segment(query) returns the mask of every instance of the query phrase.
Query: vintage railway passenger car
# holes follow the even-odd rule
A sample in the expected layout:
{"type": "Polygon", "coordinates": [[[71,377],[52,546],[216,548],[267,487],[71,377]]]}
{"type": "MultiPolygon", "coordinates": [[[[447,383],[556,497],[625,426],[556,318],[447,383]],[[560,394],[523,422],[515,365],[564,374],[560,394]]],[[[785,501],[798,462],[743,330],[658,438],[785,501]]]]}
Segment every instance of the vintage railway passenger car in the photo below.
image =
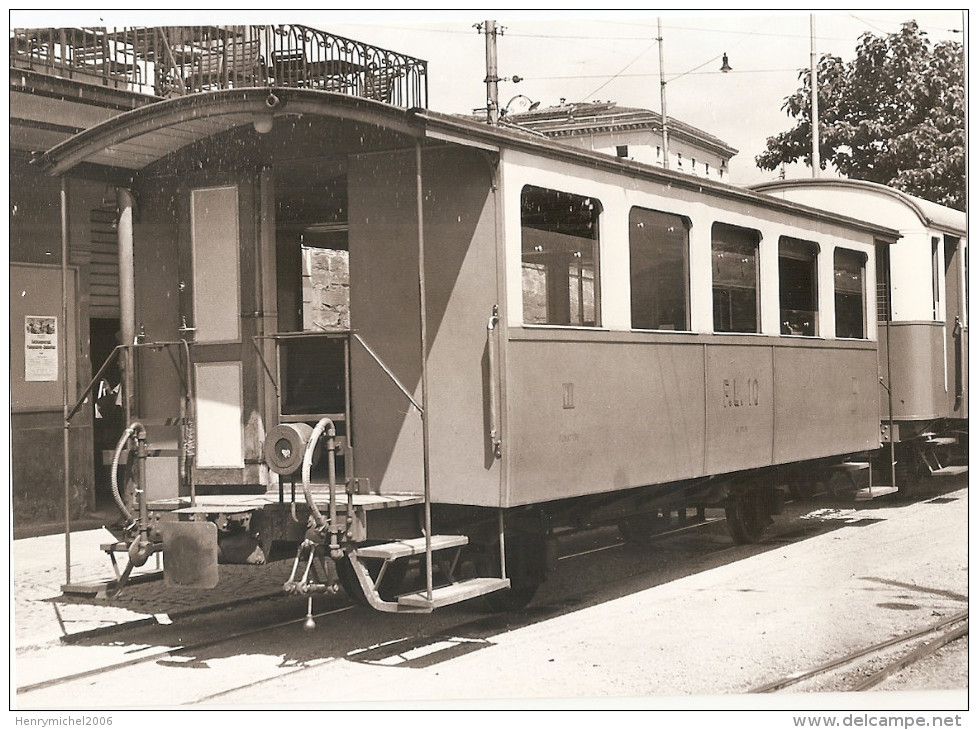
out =
{"type": "Polygon", "coordinates": [[[121,545],[136,563],[162,547],[168,581],[210,587],[232,538],[250,534],[270,560],[286,548],[296,565],[286,590],[303,595],[333,590],[338,580],[355,597],[385,611],[420,611],[485,594],[500,607],[524,605],[552,565],[558,529],[617,520],[627,535],[641,537],[658,512],[723,505],[735,540],[753,541],[779,507],[779,487],[880,446],[877,353],[876,255],[899,239],[893,228],[684,175],[562,146],[532,134],[315,90],[247,88],[175,98],[120,115],[50,150],[41,161],[52,175],[99,175],[120,187],[120,247],[129,253],[133,337],[119,351],[129,355],[129,429],[115,451],[138,456],[138,499],[126,508],[137,524],[121,545]]]}
{"type": "Polygon", "coordinates": [[[894,448],[883,453],[895,466],[895,485],[910,489],[922,476],[960,473],[966,466],[960,462],[967,451],[968,415],[968,253],[966,214],[879,184],[850,180],[796,180],[760,184],[753,189],[784,199],[891,226],[901,231],[897,244],[877,248],[877,312],[880,353],[881,438],[894,448]]]}

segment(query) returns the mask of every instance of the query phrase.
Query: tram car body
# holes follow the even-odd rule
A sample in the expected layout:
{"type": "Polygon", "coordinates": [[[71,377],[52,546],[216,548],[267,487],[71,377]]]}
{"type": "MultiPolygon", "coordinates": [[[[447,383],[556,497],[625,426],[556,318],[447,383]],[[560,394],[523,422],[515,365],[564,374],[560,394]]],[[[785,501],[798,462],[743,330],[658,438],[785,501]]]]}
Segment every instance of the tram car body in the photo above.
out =
{"type": "Polygon", "coordinates": [[[660,512],[724,505],[736,540],[752,541],[779,507],[779,488],[880,446],[875,270],[877,249],[897,242],[895,229],[702,179],[574,149],[516,130],[319,91],[281,88],[219,91],[163,101],[103,123],[52,149],[42,158],[51,175],[100,174],[122,182],[135,201],[129,241],[121,224],[120,247],[131,249],[135,325],[130,414],[143,459],[139,536],[123,544],[141,560],[161,538],[168,581],[182,585],[213,586],[217,559],[231,532],[250,534],[269,559],[283,553],[296,560],[286,590],[304,595],[332,590],[338,580],[348,592],[382,611],[421,611],[486,593],[504,607],[525,604],[554,562],[554,538],[560,529],[609,521],[641,533],[660,512]],[[303,304],[303,272],[318,267],[323,292],[318,316],[303,304]],[[402,564],[418,561],[425,588],[401,595],[402,564]],[[273,116],[272,131],[259,134],[254,118],[273,116]],[[328,254],[302,266],[309,247],[328,254]],[[333,323],[312,322],[327,309],[333,323]],[[456,557],[440,564],[441,547],[456,557]]]}
{"type": "Polygon", "coordinates": [[[794,180],[760,184],[753,189],[785,199],[891,226],[901,231],[897,244],[881,246],[877,251],[877,309],[879,345],[881,439],[896,445],[897,483],[901,488],[915,484],[922,476],[957,473],[965,467],[962,462],[967,452],[968,416],[968,250],[966,214],[876,183],[847,180],[794,180]]]}

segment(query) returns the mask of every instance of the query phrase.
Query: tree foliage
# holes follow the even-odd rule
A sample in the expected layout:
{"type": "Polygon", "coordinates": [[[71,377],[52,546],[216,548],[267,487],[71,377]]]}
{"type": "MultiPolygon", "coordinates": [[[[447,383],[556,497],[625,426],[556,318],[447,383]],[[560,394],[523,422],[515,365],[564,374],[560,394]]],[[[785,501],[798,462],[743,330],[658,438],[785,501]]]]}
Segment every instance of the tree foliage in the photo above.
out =
{"type": "MultiPolygon", "coordinates": [[[[850,178],[878,182],[950,207],[964,211],[966,190],[964,56],[961,43],[944,41],[933,46],[913,20],[904,24],[899,32],[881,36],[865,33],[859,39],[854,60],[845,63],[837,56],[823,55],[817,65],[819,120],[819,152],[822,170],[829,160],[840,173],[850,178]]],[[[808,68],[798,74],[802,87],[786,99],[782,109],[799,123],[792,129],[767,139],[767,150],[755,158],[758,168],[773,170],[781,165],[802,160],[811,167],[811,74],[808,68]]]]}

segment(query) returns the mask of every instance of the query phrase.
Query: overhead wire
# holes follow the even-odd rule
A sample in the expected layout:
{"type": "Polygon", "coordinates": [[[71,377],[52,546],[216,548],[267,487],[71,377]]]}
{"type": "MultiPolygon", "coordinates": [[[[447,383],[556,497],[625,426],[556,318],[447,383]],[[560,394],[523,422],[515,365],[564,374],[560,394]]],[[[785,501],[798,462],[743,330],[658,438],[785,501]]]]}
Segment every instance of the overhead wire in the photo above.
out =
{"type": "MultiPolygon", "coordinates": [[[[539,76],[523,75],[524,80],[562,80],[607,79],[602,84],[583,96],[582,99],[589,99],[617,79],[653,77],[655,73],[637,74],[624,73],[655,47],[656,40],[650,45],[645,47],[615,74],[575,74],[555,76],[539,76]]],[[[751,38],[762,37],[793,39],[810,39],[810,34],[774,32],[761,29],[741,30],[727,28],[721,29],[683,25],[666,25],[663,30],[676,31],[690,31],[698,33],[713,33],[744,36],[727,50],[736,48],[751,38]]],[[[591,34],[583,35],[557,33],[521,32],[505,28],[506,37],[560,41],[582,41],[597,45],[601,41],[627,42],[632,41],[648,41],[648,36],[609,36],[591,34]]],[[[410,29],[417,32],[425,32],[455,34],[471,34],[471,27],[455,29],[396,24],[381,26],[393,29],[410,29]]],[[[719,59],[720,54],[687,71],[671,76],[666,83],[688,75],[717,74],[721,71],[699,71],[705,66],[719,59]]],[[[798,67],[778,69],[736,69],[737,74],[797,72],[798,67]]],[[[846,15],[879,33],[888,33],[867,19],[851,13],[846,15]]],[[[816,34],[816,41],[851,41],[852,37],[839,37],[816,34]]],[[[599,20],[590,21],[605,25],[625,25],[625,21],[599,20]]],[[[628,22],[629,27],[647,27],[654,31],[657,26],[628,22]]],[[[624,53],[622,49],[613,49],[618,53],[624,53]]],[[[768,16],[767,21],[771,22],[775,19],[768,16]]],[[[566,18],[571,22],[577,18],[566,18]]]]}
{"type": "Polygon", "coordinates": [[[654,41],[651,45],[647,47],[640,53],[620,71],[606,80],[605,82],[589,93],[583,96],[582,99],[592,98],[595,94],[618,78],[622,77],[624,71],[636,63],[650,50],[655,47],[655,46],[658,41],[654,41]]]}

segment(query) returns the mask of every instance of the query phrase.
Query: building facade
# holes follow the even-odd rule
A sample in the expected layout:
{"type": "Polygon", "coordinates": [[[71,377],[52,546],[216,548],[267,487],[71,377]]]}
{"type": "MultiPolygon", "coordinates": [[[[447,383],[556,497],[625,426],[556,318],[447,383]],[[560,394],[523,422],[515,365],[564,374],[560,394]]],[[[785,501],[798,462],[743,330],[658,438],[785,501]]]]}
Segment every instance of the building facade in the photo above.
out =
{"type": "MultiPolygon", "coordinates": [[[[646,164],[665,166],[666,146],[663,141],[662,115],[651,110],[623,107],[611,102],[565,103],[559,105],[508,114],[503,117],[503,123],[513,124],[576,147],[646,164]]],[[[666,132],[668,139],[668,168],[694,175],[722,180],[728,176],[730,162],[738,151],[711,134],[669,117],[666,132]]]]}

